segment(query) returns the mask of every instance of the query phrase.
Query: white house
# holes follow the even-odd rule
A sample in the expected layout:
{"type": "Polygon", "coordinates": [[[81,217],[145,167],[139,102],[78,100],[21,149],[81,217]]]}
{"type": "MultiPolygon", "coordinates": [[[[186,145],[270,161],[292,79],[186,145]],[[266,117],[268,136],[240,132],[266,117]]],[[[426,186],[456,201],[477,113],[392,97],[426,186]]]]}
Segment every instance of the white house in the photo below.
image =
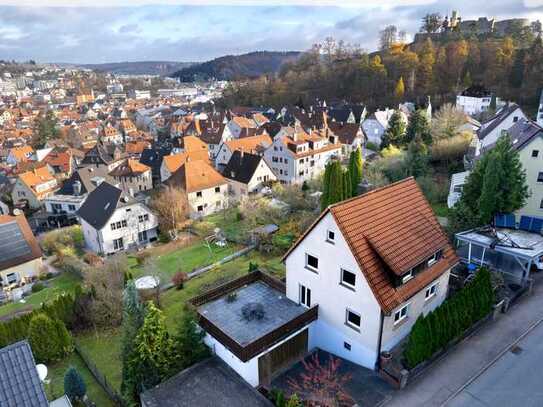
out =
{"type": "MultiPolygon", "coordinates": [[[[469,115],[476,115],[489,110],[492,100],[492,93],[480,85],[475,85],[466,89],[456,97],[456,107],[469,115]]],[[[498,98],[496,98],[496,109],[501,108],[505,103],[498,98]]]]}
{"type": "Polygon", "coordinates": [[[536,120],[536,121],[538,125],[543,127],[543,91],[542,89],[541,93],[536,120]]]}
{"type": "Polygon", "coordinates": [[[265,182],[276,181],[277,178],[271,168],[262,156],[243,152],[243,150],[234,152],[231,157],[223,172],[224,177],[228,180],[230,192],[234,195],[235,199],[240,199],[241,197],[260,190],[265,182]]]}
{"type": "Polygon", "coordinates": [[[278,180],[282,183],[301,183],[314,177],[319,175],[324,169],[330,159],[341,156],[342,146],[338,141],[337,136],[325,137],[316,131],[309,135],[298,127],[291,135],[280,136],[279,133],[274,139],[272,145],[267,148],[264,154],[265,160],[271,167],[278,180]]]}
{"type": "Polygon", "coordinates": [[[104,254],[111,254],[133,248],[144,247],[158,238],[158,221],[156,215],[146,206],[107,182],[103,182],[91,192],[77,213],[82,227],[87,248],[97,253],[104,254]]]}
{"type": "Polygon", "coordinates": [[[477,133],[477,135],[479,142],[479,146],[478,150],[487,148],[490,145],[494,144],[503,133],[504,131],[509,130],[516,122],[523,120],[529,120],[519,106],[515,104],[509,104],[499,110],[489,119],[483,122],[477,133]]]}
{"type": "Polygon", "coordinates": [[[262,134],[253,136],[230,140],[224,142],[220,145],[219,150],[215,157],[215,165],[220,171],[226,166],[234,152],[243,150],[245,152],[255,154],[262,154],[272,143],[272,139],[266,134],[262,134]]]}
{"type": "Polygon", "coordinates": [[[451,176],[450,188],[447,201],[448,208],[452,208],[459,200],[461,198],[463,187],[471,171],[463,171],[465,172],[456,173],[451,176]]]}
{"type": "MultiPolygon", "coordinates": [[[[378,110],[371,115],[362,122],[362,128],[367,139],[367,141],[377,145],[378,146],[381,144],[382,138],[385,132],[388,127],[390,119],[394,113],[394,109],[387,108],[384,110],[378,110]]],[[[403,111],[399,110],[402,120],[406,125],[408,122],[408,117],[403,111]]]]}
{"type": "Polygon", "coordinates": [[[450,270],[458,261],[455,253],[415,180],[410,178],[329,207],[312,226],[285,255],[287,295],[290,300],[309,306],[319,305],[319,319],[309,327],[309,348],[318,347],[358,364],[373,369],[376,365],[380,352],[390,350],[409,333],[418,316],[434,309],[446,298],[450,270]]]}

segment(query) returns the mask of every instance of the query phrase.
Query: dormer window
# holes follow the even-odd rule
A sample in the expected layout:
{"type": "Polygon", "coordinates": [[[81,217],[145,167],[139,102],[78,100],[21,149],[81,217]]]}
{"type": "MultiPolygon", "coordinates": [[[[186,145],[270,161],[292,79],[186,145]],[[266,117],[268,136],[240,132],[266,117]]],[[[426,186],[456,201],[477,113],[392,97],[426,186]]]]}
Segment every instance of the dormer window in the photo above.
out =
{"type": "Polygon", "coordinates": [[[413,271],[412,269],[410,270],[402,276],[402,284],[404,284],[406,283],[413,278],[413,271]]]}
{"type": "Polygon", "coordinates": [[[433,264],[437,262],[438,258],[438,252],[437,252],[427,260],[427,263],[428,267],[432,266],[433,264]]]}

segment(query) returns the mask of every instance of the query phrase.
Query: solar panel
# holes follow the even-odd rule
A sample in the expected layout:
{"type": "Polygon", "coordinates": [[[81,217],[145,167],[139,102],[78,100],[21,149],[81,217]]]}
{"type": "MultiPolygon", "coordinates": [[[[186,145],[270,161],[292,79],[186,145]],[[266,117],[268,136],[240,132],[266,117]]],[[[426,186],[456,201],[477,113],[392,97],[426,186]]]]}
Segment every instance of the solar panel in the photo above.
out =
{"type": "Polygon", "coordinates": [[[495,215],[495,219],[494,222],[496,227],[506,227],[505,224],[505,215],[500,214],[496,214],[498,215],[495,215]]]}
{"type": "Polygon", "coordinates": [[[527,231],[530,231],[530,227],[532,222],[532,218],[527,216],[521,216],[519,229],[527,231]]]}
{"type": "Polygon", "coordinates": [[[515,215],[513,214],[506,214],[505,217],[505,227],[508,228],[515,228],[516,226],[516,222],[515,215]]]}
{"type": "Polygon", "coordinates": [[[17,222],[15,221],[0,225],[0,259],[3,261],[8,261],[28,254],[31,252],[31,248],[24,237],[20,228],[17,222]]]}
{"type": "Polygon", "coordinates": [[[543,225],[543,219],[534,217],[533,219],[532,217],[532,223],[530,227],[530,230],[531,232],[540,233],[542,229],[543,225]]]}

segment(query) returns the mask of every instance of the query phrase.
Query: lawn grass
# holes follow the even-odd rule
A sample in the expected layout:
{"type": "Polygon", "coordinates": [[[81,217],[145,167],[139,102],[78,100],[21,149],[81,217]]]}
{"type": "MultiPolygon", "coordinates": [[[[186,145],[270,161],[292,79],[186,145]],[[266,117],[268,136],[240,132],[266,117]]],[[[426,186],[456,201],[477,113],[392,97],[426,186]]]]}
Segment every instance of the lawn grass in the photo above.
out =
{"type": "Polygon", "coordinates": [[[25,303],[18,302],[14,303],[11,303],[0,306],[0,317],[26,309],[31,310],[40,307],[42,303],[50,301],[56,298],[60,294],[74,291],[75,287],[81,282],[80,278],[73,274],[69,273],[62,273],[62,274],[45,282],[48,286],[42,290],[25,297],[25,303]]]}
{"type": "Polygon", "coordinates": [[[441,217],[448,217],[449,211],[449,209],[446,203],[433,203],[435,204],[431,204],[431,206],[435,215],[441,217]]]}
{"type": "MultiPolygon", "coordinates": [[[[221,247],[211,244],[211,252],[203,241],[199,241],[194,244],[156,257],[157,264],[163,277],[169,280],[176,272],[180,270],[188,273],[198,268],[212,264],[233,253],[241,249],[243,247],[230,243],[225,247],[221,247]]],[[[138,277],[144,274],[144,270],[138,266],[135,257],[129,257],[129,264],[133,272],[134,277],[138,277]]]]}
{"type": "Polygon", "coordinates": [[[49,400],[51,401],[60,397],[64,394],[64,375],[70,366],[75,367],[82,377],[86,385],[88,398],[98,406],[113,407],[114,403],[110,400],[108,396],[85,365],[80,356],[74,352],[62,361],[48,366],[48,378],[50,382],[44,386],[49,400]]]}
{"type": "Polygon", "coordinates": [[[116,328],[105,331],[95,331],[93,330],[83,333],[77,335],[76,339],[81,348],[92,361],[100,372],[104,375],[111,386],[119,392],[122,379],[122,365],[120,356],[121,348],[121,328],[116,328]]]}

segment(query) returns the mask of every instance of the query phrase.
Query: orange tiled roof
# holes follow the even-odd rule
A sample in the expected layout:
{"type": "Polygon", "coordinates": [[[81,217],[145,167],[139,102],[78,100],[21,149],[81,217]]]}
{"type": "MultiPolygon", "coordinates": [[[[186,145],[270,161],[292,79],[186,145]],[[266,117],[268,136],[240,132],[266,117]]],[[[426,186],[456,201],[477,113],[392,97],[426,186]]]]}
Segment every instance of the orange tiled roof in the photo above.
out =
{"type": "Polygon", "coordinates": [[[28,157],[32,154],[34,153],[34,151],[31,146],[25,145],[25,146],[13,148],[10,150],[10,154],[19,162],[24,161],[28,161],[28,157]]]}
{"type": "Polygon", "coordinates": [[[192,160],[186,162],[168,181],[169,184],[179,184],[188,193],[195,192],[221,185],[227,183],[226,179],[206,161],[200,160],[192,160]]]}
{"type": "Polygon", "coordinates": [[[64,151],[53,151],[48,154],[42,161],[54,167],[59,167],[65,172],[69,172],[71,168],[72,160],[72,156],[68,149],[64,151]]]}
{"type": "Polygon", "coordinates": [[[46,166],[42,166],[44,167],[37,168],[31,171],[28,171],[19,175],[19,177],[23,183],[27,185],[38,197],[42,196],[47,193],[56,189],[57,185],[56,182],[53,187],[43,191],[37,192],[36,187],[44,183],[55,180],[55,179],[46,166]]]}
{"type": "Polygon", "coordinates": [[[208,148],[207,144],[197,137],[195,136],[186,136],[182,138],[182,140],[185,151],[190,152],[204,151],[208,152],[208,148]]]}
{"type": "Polygon", "coordinates": [[[267,147],[272,144],[272,139],[266,134],[230,140],[225,142],[225,143],[231,152],[233,152],[238,150],[242,150],[246,152],[253,153],[257,152],[257,147],[263,145],[267,147]]]}
{"type": "Polygon", "coordinates": [[[383,311],[389,312],[410,298],[457,263],[458,259],[447,238],[415,180],[411,177],[352,199],[330,206],[297,242],[287,252],[285,259],[326,213],[331,213],[383,311]],[[441,249],[443,249],[443,258],[432,266],[416,275],[411,281],[398,287],[393,285],[390,273],[400,276],[441,249]]]}
{"type": "Polygon", "coordinates": [[[138,160],[128,159],[126,162],[117,167],[112,171],[111,171],[109,175],[114,176],[130,176],[139,175],[151,170],[150,167],[137,161],[138,160]]]}
{"type": "Polygon", "coordinates": [[[146,141],[137,141],[133,142],[130,142],[126,143],[125,148],[126,152],[130,154],[141,154],[145,148],[150,148],[152,144],[146,141]]]}
{"type": "Polygon", "coordinates": [[[256,128],[257,126],[256,122],[255,121],[242,116],[236,116],[231,119],[241,128],[256,128]]]}
{"type": "Polygon", "coordinates": [[[177,154],[164,156],[163,160],[164,164],[170,173],[172,174],[178,170],[185,162],[193,160],[197,160],[209,162],[209,155],[207,149],[206,151],[201,150],[201,151],[184,152],[177,154]]]}

